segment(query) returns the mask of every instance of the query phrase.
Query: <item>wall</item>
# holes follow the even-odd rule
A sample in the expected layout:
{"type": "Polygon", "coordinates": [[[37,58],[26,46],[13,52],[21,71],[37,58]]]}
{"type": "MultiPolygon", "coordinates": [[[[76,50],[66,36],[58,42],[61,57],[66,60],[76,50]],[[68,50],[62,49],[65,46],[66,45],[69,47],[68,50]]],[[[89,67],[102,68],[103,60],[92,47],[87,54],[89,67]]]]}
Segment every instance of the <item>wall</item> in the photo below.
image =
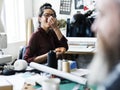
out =
{"type": "MultiPolygon", "coordinates": [[[[42,4],[47,2],[52,4],[53,9],[56,11],[57,17],[58,19],[62,19],[73,18],[71,17],[79,11],[82,13],[86,12],[85,11],[80,9],[75,9],[75,5],[74,1],[76,0],[71,0],[72,4],[71,5],[71,14],[69,15],[60,14],[59,12],[60,6],[60,1],[62,0],[32,0],[33,2],[33,16],[36,16],[34,17],[38,16],[38,12],[39,8],[42,4]]],[[[95,2],[94,4],[95,0],[83,0],[85,6],[89,7],[89,9],[93,9],[95,4],[95,2]]]]}
{"type": "Polygon", "coordinates": [[[33,0],[24,0],[24,4],[25,12],[24,10],[25,14],[25,19],[27,19],[33,17],[33,0]]]}
{"type": "Polygon", "coordinates": [[[71,0],[72,2],[71,6],[72,4],[71,9],[71,14],[69,15],[59,14],[60,2],[60,0],[33,0],[33,16],[37,17],[36,16],[38,15],[39,7],[43,4],[47,2],[52,4],[53,9],[56,11],[57,17],[58,19],[62,19],[60,18],[65,19],[70,18],[73,14],[77,12],[74,8],[74,0],[71,0]]]}
{"type": "Polygon", "coordinates": [[[25,42],[24,41],[22,42],[9,43],[7,46],[7,49],[3,49],[4,54],[12,55],[12,60],[18,59],[17,58],[19,53],[20,47],[25,45],[25,42]]]}

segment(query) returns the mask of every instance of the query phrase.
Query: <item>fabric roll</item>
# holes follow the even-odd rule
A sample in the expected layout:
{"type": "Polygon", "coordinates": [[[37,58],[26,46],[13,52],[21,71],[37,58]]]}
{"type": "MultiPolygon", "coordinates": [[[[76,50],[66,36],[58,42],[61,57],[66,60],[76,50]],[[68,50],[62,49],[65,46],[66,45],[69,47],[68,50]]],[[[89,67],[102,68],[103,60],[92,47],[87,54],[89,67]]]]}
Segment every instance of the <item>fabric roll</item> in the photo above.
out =
{"type": "Polygon", "coordinates": [[[32,33],[34,32],[33,26],[33,22],[32,19],[28,19],[27,22],[26,37],[26,45],[28,43],[32,33]]]}
{"type": "Polygon", "coordinates": [[[41,71],[49,73],[63,78],[76,82],[81,84],[86,85],[87,81],[87,79],[83,77],[79,77],[75,75],[72,75],[72,74],[61,71],[47,66],[33,62],[31,62],[30,65],[31,67],[41,71]]]}

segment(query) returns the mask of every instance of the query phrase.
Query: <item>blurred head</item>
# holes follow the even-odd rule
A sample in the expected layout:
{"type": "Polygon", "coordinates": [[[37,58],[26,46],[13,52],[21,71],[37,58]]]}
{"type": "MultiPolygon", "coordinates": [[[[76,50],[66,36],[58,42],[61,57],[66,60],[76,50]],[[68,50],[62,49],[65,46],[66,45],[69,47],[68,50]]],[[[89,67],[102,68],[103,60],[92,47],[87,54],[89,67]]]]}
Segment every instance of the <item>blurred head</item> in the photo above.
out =
{"type": "Polygon", "coordinates": [[[89,80],[92,80],[94,83],[94,80],[99,81],[104,80],[104,79],[106,76],[112,69],[120,60],[120,39],[119,41],[120,35],[120,0],[97,0],[97,6],[98,14],[95,21],[94,22],[91,28],[92,28],[92,31],[96,33],[97,39],[97,51],[93,59],[93,60],[90,65],[91,72],[93,73],[89,80]],[[100,70],[102,70],[101,74],[100,71],[100,70]]]}
{"type": "Polygon", "coordinates": [[[100,50],[101,51],[102,51],[108,56],[106,56],[109,60],[114,59],[112,60],[120,59],[120,39],[119,41],[120,35],[120,1],[118,0],[98,0],[98,3],[100,4],[97,4],[98,14],[96,19],[93,25],[92,26],[93,33],[94,31],[97,35],[98,41],[98,46],[100,50]]]}
{"type": "Polygon", "coordinates": [[[98,14],[96,19],[93,25],[92,26],[93,33],[94,31],[97,35],[99,48],[105,51],[105,53],[112,53],[112,55],[113,57],[115,53],[116,59],[118,58],[119,60],[120,58],[119,59],[120,53],[120,39],[119,41],[120,35],[120,0],[98,0],[97,8],[98,10],[98,14]]]}
{"type": "Polygon", "coordinates": [[[44,27],[48,28],[49,26],[48,22],[48,18],[51,17],[56,18],[56,12],[52,9],[52,5],[48,3],[46,3],[42,5],[39,10],[39,24],[43,27],[44,27]]]}

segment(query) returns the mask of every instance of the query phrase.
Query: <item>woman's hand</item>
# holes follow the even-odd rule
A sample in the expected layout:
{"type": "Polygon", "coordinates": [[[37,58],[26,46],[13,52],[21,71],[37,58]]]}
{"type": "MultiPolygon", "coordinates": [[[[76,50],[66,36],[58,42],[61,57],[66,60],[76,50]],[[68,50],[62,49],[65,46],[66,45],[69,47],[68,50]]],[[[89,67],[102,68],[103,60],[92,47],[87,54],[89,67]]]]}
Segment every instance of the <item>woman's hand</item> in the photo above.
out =
{"type": "Polygon", "coordinates": [[[57,19],[51,16],[48,18],[48,22],[50,26],[53,30],[58,29],[57,20],[57,19]]]}
{"type": "Polygon", "coordinates": [[[55,50],[57,59],[60,55],[61,55],[65,53],[66,52],[66,48],[62,47],[57,48],[55,50]]]}
{"type": "MultiPolygon", "coordinates": [[[[48,22],[50,26],[50,28],[52,28],[56,34],[58,38],[59,41],[62,37],[63,36],[58,26],[57,19],[51,16],[48,18],[48,22]]],[[[63,47],[62,46],[62,48],[63,48],[63,47]]]]}
{"type": "Polygon", "coordinates": [[[63,54],[66,52],[66,48],[62,47],[58,47],[60,48],[56,48],[55,51],[56,53],[63,54]]]}

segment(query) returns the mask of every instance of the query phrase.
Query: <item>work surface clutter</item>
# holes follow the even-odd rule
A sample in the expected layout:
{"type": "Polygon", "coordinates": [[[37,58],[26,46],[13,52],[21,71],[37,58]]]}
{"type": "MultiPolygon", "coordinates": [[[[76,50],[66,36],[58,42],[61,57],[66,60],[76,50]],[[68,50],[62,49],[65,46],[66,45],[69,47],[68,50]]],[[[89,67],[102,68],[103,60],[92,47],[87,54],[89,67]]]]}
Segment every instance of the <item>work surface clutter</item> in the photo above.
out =
{"type": "Polygon", "coordinates": [[[57,69],[52,68],[44,65],[42,66],[43,68],[40,72],[40,70],[36,68],[39,67],[36,63],[33,63],[27,66],[27,69],[26,67],[25,71],[18,72],[18,71],[13,75],[1,75],[0,77],[0,81],[4,81],[0,83],[0,90],[2,90],[3,87],[7,89],[3,89],[5,90],[76,90],[80,89],[81,90],[85,90],[86,87],[87,89],[86,81],[87,83],[87,79],[84,77],[90,72],[86,69],[81,69],[83,68],[78,69],[77,66],[76,61],[62,60],[58,60],[58,65],[57,69]],[[79,79],[80,81],[77,81],[77,77],[79,79]],[[35,64],[35,68],[34,69],[34,64],[35,64]],[[45,71],[43,70],[46,69],[45,71]],[[79,89],[74,89],[77,88],[79,89]]]}

